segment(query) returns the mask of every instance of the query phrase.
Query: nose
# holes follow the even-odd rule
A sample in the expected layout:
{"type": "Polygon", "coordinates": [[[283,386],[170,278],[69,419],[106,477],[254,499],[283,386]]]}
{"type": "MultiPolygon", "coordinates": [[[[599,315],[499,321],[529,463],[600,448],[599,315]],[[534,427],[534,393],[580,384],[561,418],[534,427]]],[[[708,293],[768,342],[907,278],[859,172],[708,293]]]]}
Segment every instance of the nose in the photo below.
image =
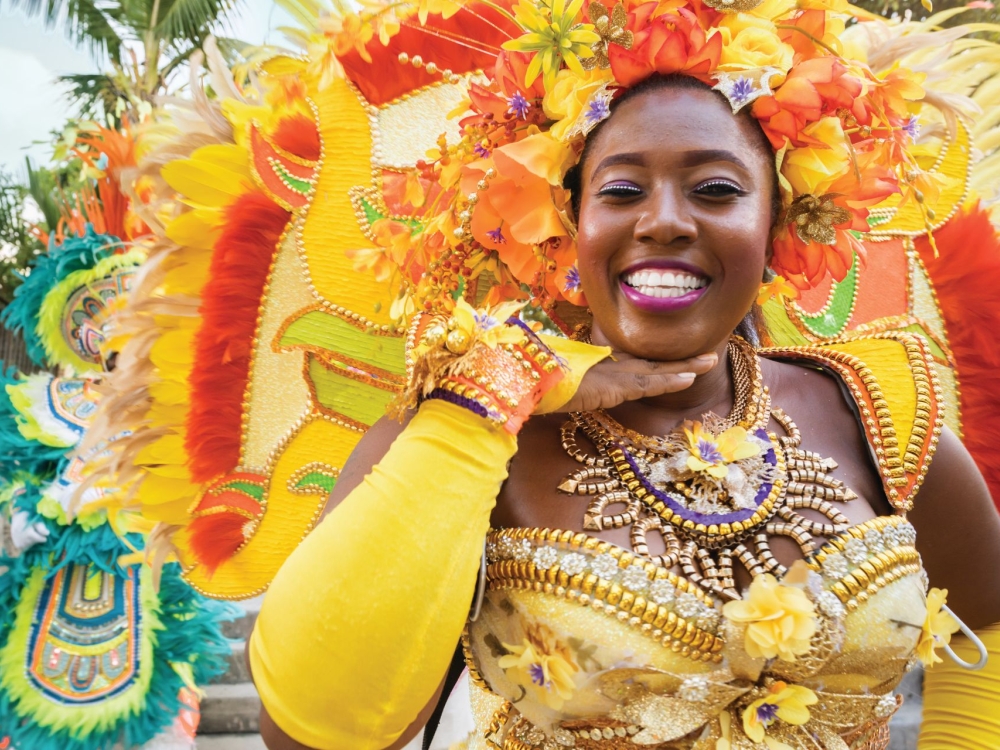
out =
{"type": "Polygon", "coordinates": [[[663,246],[679,243],[687,244],[697,239],[698,227],[683,189],[678,185],[663,185],[655,190],[644,203],[642,212],[634,226],[634,236],[637,241],[655,243],[663,246]]]}

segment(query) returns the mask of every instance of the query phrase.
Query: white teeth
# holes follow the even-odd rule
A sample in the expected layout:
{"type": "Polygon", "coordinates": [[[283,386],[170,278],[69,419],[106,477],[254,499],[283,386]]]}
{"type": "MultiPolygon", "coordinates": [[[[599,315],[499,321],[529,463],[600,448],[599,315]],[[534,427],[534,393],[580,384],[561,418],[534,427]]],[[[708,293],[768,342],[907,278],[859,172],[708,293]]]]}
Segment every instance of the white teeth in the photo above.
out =
{"type": "Polygon", "coordinates": [[[630,286],[638,290],[645,295],[659,297],[675,297],[686,293],[690,290],[704,287],[708,284],[708,280],[682,271],[676,272],[649,270],[642,270],[627,275],[624,280],[630,286]]]}

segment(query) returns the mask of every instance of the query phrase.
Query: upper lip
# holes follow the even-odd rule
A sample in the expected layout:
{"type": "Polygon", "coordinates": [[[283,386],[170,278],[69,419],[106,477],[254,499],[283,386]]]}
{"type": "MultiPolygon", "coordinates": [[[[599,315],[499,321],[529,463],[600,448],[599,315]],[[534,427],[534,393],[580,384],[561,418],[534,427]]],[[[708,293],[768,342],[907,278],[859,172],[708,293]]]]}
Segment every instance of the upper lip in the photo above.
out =
{"type": "Polygon", "coordinates": [[[664,270],[680,270],[705,279],[710,279],[709,275],[696,265],[692,263],[673,258],[651,258],[633,263],[620,273],[620,278],[641,270],[649,269],[664,270]]]}

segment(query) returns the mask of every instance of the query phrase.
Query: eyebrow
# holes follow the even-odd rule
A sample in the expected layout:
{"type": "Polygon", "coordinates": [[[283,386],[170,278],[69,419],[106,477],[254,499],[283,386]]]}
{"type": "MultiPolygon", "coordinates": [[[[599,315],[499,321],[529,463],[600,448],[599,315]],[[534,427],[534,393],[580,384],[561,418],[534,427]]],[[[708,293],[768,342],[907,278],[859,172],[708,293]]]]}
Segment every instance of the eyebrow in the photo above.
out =
{"type": "MultiPolygon", "coordinates": [[[[745,162],[734,153],[723,149],[703,149],[687,151],[682,155],[680,166],[685,168],[715,161],[728,161],[748,172],[751,171],[745,162]]],[[[624,152],[610,155],[601,161],[591,175],[592,180],[603,170],[616,165],[623,165],[645,166],[646,162],[644,154],[636,152],[624,152]]]]}

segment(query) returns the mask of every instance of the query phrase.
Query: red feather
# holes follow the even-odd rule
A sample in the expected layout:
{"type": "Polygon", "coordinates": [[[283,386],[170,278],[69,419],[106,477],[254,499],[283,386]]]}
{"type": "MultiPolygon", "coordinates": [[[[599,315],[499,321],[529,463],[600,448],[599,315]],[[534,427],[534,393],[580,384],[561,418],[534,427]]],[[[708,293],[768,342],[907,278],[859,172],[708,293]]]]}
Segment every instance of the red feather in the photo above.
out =
{"type": "Polygon", "coordinates": [[[291,215],[261,193],[251,192],[240,197],[226,210],[224,227],[214,249],[208,281],[203,291],[200,311],[202,323],[197,336],[194,364],[189,380],[191,399],[187,420],[186,447],[192,479],[202,484],[234,468],[239,460],[244,392],[248,378],[253,338],[255,334],[259,304],[277,245],[291,215]]]}
{"type": "Polygon", "coordinates": [[[206,567],[210,576],[224,562],[231,558],[246,541],[244,527],[251,521],[239,514],[230,512],[221,512],[195,518],[188,524],[188,540],[191,551],[200,563],[206,567]]]}
{"type": "Polygon", "coordinates": [[[978,205],[957,215],[934,235],[940,253],[937,259],[926,238],[917,239],[916,246],[931,278],[945,322],[950,346],[956,361],[960,385],[963,442],[974,458],[988,484],[995,503],[1000,509],[1000,410],[997,399],[1000,388],[1000,343],[996,337],[1000,326],[1000,238],[985,211],[978,205]]]}

